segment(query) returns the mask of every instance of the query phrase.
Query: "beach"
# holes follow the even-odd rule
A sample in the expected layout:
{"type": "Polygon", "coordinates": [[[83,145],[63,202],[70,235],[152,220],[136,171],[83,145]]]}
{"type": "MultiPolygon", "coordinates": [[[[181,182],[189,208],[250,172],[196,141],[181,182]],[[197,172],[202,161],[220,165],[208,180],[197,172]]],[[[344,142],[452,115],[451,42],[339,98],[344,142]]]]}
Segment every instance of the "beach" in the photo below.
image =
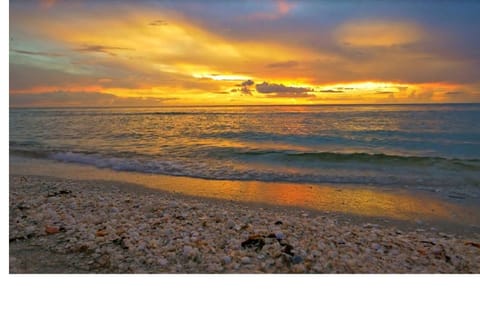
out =
{"type": "Polygon", "coordinates": [[[331,105],[315,106],[70,108],[10,109],[10,219],[10,273],[480,273],[480,174],[479,132],[476,126],[480,110],[477,105],[331,105]]]}
{"type": "Polygon", "coordinates": [[[419,225],[406,226],[393,222],[371,222],[342,217],[334,213],[302,209],[277,208],[268,206],[252,206],[248,203],[204,198],[145,188],[137,185],[108,181],[93,181],[51,177],[20,175],[10,175],[10,273],[480,273],[480,234],[475,230],[467,234],[423,227],[419,225]]]}
{"type": "Polygon", "coordinates": [[[327,309],[367,310],[468,310],[477,304],[480,263],[480,96],[480,1],[307,1],[285,0],[247,1],[10,1],[5,9],[8,34],[8,77],[4,135],[8,136],[8,251],[9,267],[4,304],[23,310],[46,308],[136,310],[152,308],[226,310],[293,310],[321,306],[327,309]]]}

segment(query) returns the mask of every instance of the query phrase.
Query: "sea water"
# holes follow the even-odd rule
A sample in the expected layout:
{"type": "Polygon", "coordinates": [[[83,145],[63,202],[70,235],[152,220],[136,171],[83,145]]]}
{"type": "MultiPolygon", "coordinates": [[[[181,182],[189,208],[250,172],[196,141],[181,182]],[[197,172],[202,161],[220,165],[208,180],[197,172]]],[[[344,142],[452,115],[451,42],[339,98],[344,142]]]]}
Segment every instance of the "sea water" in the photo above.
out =
{"type": "Polygon", "coordinates": [[[77,163],[114,170],[224,180],[251,180],[275,182],[357,184],[410,187],[469,189],[473,196],[480,187],[480,104],[420,105],[376,105],[263,106],[181,107],[115,108],[10,108],[10,154],[51,159],[57,161],[77,163]]]}

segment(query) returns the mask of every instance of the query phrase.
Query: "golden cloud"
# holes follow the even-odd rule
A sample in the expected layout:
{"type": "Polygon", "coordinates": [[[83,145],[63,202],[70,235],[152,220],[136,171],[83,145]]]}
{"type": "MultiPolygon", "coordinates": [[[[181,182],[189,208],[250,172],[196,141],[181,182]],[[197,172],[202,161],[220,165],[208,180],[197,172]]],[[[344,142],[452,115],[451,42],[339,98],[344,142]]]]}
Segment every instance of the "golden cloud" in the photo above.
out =
{"type": "Polygon", "coordinates": [[[399,45],[403,45],[415,42],[421,39],[423,32],[421,28],[413,23],[388,21],[354,21],[343,24],[339,27],[336,32],[337,39],[340,43],[353,46],[366,47],[381,47],[399,45]]]}

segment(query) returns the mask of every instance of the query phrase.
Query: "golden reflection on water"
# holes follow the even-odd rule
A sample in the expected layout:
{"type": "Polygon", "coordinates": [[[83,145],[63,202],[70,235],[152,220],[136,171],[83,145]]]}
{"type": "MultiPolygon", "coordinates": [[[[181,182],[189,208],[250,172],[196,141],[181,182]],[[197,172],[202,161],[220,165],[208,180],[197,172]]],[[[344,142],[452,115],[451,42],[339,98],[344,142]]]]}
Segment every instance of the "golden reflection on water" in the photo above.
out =
{"type": "Polygon", "coordinates": [[[147,187],[182,194],[215,199],[223,199],[251,203],[267,204],[277,206],[289,206],[313,209],[322,211],[335,212],[365,216],[384,217],[403,220],[411,220],[422,219],[457,222],[464,224],[473,224],[478,223],[479,219],[478,215],[471,215],[458,206],[427,195],[409,192],[402,190],[375,189],[371,187],[304,184],[253,181],[209,180],[194,178],[124,172],[118,172],[79,165],[65,164],[42,160],[30,160],[10,163],[10,172],[14,174],[53,176],[65,178],[88,180],[103,180],[133,183],[147,187]]]}

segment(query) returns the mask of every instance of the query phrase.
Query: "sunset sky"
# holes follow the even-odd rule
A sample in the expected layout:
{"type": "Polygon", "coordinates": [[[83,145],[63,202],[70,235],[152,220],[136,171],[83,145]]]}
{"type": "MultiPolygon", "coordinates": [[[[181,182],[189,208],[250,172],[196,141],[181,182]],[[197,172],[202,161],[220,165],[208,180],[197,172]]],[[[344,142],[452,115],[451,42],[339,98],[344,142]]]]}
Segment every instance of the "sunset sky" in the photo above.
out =
{"type": "Polygon", "coordinates": [[[10,1],[10,106],[199,105],[367,103],[437,103],[480,102],[480,1],[187,1],[10,1]]]}

